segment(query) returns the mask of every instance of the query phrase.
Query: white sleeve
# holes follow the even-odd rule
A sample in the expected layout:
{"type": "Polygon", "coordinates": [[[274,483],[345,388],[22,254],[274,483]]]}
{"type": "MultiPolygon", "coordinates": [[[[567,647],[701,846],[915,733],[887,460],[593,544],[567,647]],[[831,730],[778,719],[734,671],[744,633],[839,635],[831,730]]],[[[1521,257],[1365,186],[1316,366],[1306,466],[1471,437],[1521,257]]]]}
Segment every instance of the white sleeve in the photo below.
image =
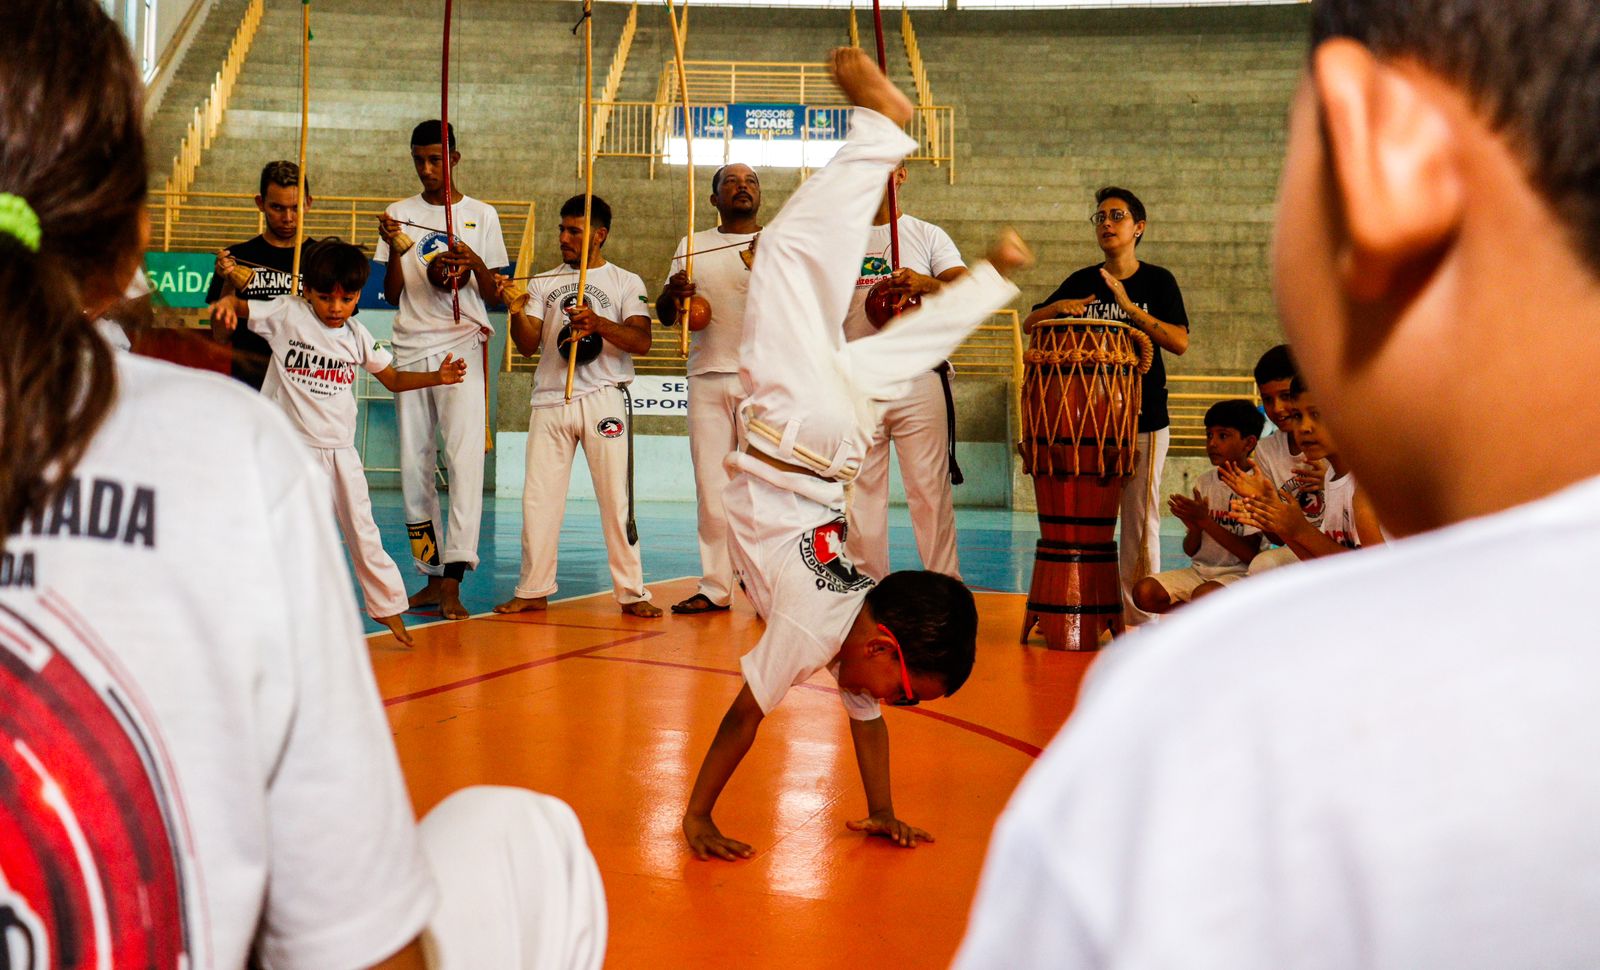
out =
{"type": "Polygon", "coordinates": [[[764,714],[771,714],[791,687],[808,679],[831,662],[837,650],[830,650],[803,625],[784,614],[775,612],[769,617],[761,638],[752,650],[740,658],[740,666],[751,692],[764,714]]]}
{"type": "Polygon", "coordinates": [[[667,276],[663,283],[663,287],[670,283],[672,275],[683,270],[685,257],[687,250],[687,236],[681,238],[675,250],[667,272],[667,276]]]}
{"type": "Polygon", "coordinates": [[[499,270],[508,267],[510,262],[497,210],[485,203],[483,207],[484,211],[484,251],[478,254],[488,268],[499,270]]]}
{"type": "Polygon", "coordinates": [[[623,281],[619,292],[620,302],[618,308],[620,315],[618,322],[625,322],[628,318],[636,316],[650,317],[650,306],[642,278],[636,274],[627,273],[623,281]]]}
{"type": "Polygon", "coordinates": [[[354,327],[360,344],[361,358],[361,366],[370,373],[377,374],[385,370],[393,364],[393,355],[388,350],[377,348],[375,339],[365,327],[352,320],[350,325],[354,327]]]}
{"type": "MultiPolygon", "coordinates": [[[[387,263],[390,255],[390,247],[380,234],[378,242],[375,247],[372,262],[377,263],[387,263]]],[[[385,214],[392,218],[398,218],[393,211],[396,205],[392,204],[385,209],[385,214]]]]}
{"type": "Polygon", "coordinates": [[[289,298],[285,296],[278,296],[267,300],[249,301],[248,308],[248,316],[245,324],[248,329],[264,338],[270,338],[281,323],[290,306],[289,298]]]}
{"type": "Polygon", "coordinates": [[[419,935],[435,905],[435,891],[419,845],[413,812],[373,675],[331,513],[334,506],[327,481],[285,427],[282,434],[264,436],[256,454],[263,468],[287,470],[285,486],[274,499],[269,491],[265,512],[272,534],[280,537],[274,568],[279,580],[272,593],[283,604],[285,617],[280,655],[294,693],[291,726],[279,750],[262,752],[270,766],[267,791],[269,870],[258,946],[265,966],[296,969],[372,966],[419,935]]]}
{"type": "Polygon", "coordinates": [[[928,229],[927,242],[931,275],[936,277],[951,269],[965,267],[965,263],[958,249],[947,232],[937,225],[925,223],[928,229]]]}

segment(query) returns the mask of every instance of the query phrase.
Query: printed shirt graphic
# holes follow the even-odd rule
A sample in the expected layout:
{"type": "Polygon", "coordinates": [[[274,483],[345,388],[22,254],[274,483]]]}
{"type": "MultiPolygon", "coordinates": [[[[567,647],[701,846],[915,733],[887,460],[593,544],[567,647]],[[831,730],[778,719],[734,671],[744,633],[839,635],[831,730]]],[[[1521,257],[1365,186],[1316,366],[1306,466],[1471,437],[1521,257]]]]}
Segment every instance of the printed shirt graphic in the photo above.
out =
{"type": "MultiPolygon", "coordinates": [[[[936,276],[951,269],[966,265],[951,238],[941,227],[902,213],[898,221],[901,266],[928,276],[936,276]]],[[[860,273],[844,327],[846,340],[854,340],[877,332],[866,316],[865,303],[872,286],[892,275],[890,227],[886,224],[871,227],[860,273]]]]}
{"type": "Polygon", "coordinates": [[[272,351],[272,360],[263,393],[279,405],[309,444],[321,448],[353,447],[358,413],[354,390],[357,367],[376,375],[394,363],[391,353],[376,347],[373,337],[354,316],[337,329],[322,324],[306,301],[298,297],[286,296],[252,306],[247,326],[268,341],[272,351]]]}
{"type": "MultiPolygon", "coordinates": [[[[728,234],[714,228],[695,233],[694,280],[698,295],[706,299],[712,307],[712,320],[706,328],[690,334],[690,348],[686,373],[690,377],[708,373],[738,373],[739,353],[751,267],[744,258],[749,250],[736,244],[747,244],[759,234],[728,234]]],[[[670,277],[684,268],[685,241],[680,239],[664,285],[670,281],[670,277]]]]}
{"type": "Polygon", "coordinates": [[[1301,456],[1290,453],[1291,434],[1280,431],[1261,440],[1253,457],[1257,468],[1284,493],[1297,502],[1308,521],[1315,527],[1321,524],[1325,508],[1325,482],[1312,481],[1298,476],[1294,471],[1295,466],[1309,462],[1301,456]]]}
{"type": "MultiPolygon", "coordinates": [[[[400,258],[405,283],[394,320],[393,349],[398,366],[404,366],[434,354],[457,349],[459,344],[474,347],[493,333],[484,301],[470,275],[463,278],[459,294],[461,323],[454,321],[451,291],[434,286],[427,278],[427,264],[447,248],[444,206],[432,206],[419,195],[391,204],[386,211],[390,217],[413,224],[400,227],[416,244],[400,258]]],[[[466,196],[451,207],[457,237],[474,251],[490,269],[504,269],[509,263],[497,210],[486,203],[466,196]]],[[[372,261],[386,264],[390,258],[390,247],[380,239],[372,261]]]]}
{"type": "MultiPolygon", "coordinates": [[[[539,408],[564,405],[567,362],[558,351],[559,334],[569,321],[564,309],[577,303],[578,269],[562,265],[529,282],[528,315],[543,320],[540,359],[535,372],[531,406],[539,408]]],[[[618,323],[636,315],[648,318],[649,310],[641,277],[610,262],[587,272],[585,301],[602,318],[618,323]]],[[[603,338],[599,356],[576,367],[573,385],[573,399],[602,388],[627,383],[634,378],[634,357],[603,338]]]]}
{"type": "MultiPolygon", "coordinates": [[[[1217,469],[1211,468],[1196,481],[1196,487],[1209,510],[1211,518],[1235,535],[1243,537],[1257,535],[1260,531],[1241,522],[1232,514],[1230,502],[1234,497],[1233,492],[1221,482],[1217,469]]],[[[1208,534],[1202,533],[1200,548],[1192,559],[1195,565],[1225,567],[1243,567],[1245,563],[1226,549],[1208,534]]]]}
{"type": "Polygon", "coordinates": [[[1351,549],[1359,548],[1361,544],[1355,520],[1353,503],[1357,486],[1353,475],[1348,472],[1341,476],[1329,478],[1325,494],[1326,506],[1319,529],[1325,536],[1345,547],[1351,549]]]}
{"type": "MultiPolygon", "coordinates": [[[[1133,275],[1121,282],[1131,302],[1164,323],[1189,329],[1189,321],[1180,289],[1170,270],[1142,261],[1133,275]]],[[[1100,273],[1101,263],[1075,271],[1048,297],[1032,308],[1037,309],[1062,299],[1083,299],[1093,295],[1099,302],[1087,306],[1085,318],[1127,322],[1127,314],[1119,307],[1100,273]]],[[[1152,365],[1142,379],[1142,401],[1137,430],[1142,433],[1162,430],[1170,425],[1164,359],[1161,349],[1155,346],[1152,365]]]]}
{"type": "Polygon", "coordinates": [[[130,355],[117,355],[117,400],[58,501],[21,525],[0,554],[0,775],[16,783],[0,786],[0,917],[10,957],[27,953],[39,966],[179,967],[179,948],[194,968],[372,966],[422,929],[436,899],[361,632],[349,575],[333,526],[329,484],[279,410],[235,381],[130,355]],[[60,891],[40,895],[34,869],[50,864],[60,891]]]}

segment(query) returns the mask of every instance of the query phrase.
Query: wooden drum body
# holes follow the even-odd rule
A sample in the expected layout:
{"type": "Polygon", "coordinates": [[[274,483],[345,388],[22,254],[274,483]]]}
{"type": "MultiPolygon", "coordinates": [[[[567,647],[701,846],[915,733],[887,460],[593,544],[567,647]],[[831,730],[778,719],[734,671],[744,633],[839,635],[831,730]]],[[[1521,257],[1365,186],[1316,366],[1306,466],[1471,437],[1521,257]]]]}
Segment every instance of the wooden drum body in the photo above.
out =
{"type": "Polygon", "coordinates": [[[1101,644],[1103,637],[1123,631],[1122,606],[1115,528],[1122,489],[1134,472],[1142,374],[1149,368],[1153,350],[1146,336],[1119,322],[1060,319],[1036,323],[1024,361],[1020,452],[1024,471],[1034,478],[1041,533],[1037,546],[1021,641],[1025,642],[1037,624],[1051,649],[1093,650],[1101,644]]]}

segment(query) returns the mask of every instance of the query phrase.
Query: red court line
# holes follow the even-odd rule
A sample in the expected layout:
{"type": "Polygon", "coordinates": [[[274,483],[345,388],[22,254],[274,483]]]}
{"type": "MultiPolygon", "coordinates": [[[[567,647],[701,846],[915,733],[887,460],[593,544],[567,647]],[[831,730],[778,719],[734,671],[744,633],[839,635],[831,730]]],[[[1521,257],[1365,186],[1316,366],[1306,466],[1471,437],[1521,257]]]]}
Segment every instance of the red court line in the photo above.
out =
{"type": "Polygon", "coordinates": [[[641,640],[664,635],[664,631],[643,631],[633,635],[588,647],[549,656],[457,681],[428,688],[384,700],[385,707],[390,707],[414,700],[442,693],[572,658],[584,656],[597,651],[641,640]]]}
{"type": "MultiPolygon", "coordinates": [[[[926,717],[973,733],[1012,748],[1036,759],[1043,752],[1040,747],[982,725],[954,716],[917,707],[903,707],[895,710],[908,714],[926,717]]],[[[649,659],[595,656],[590,655],[600,648],[591,648],[590,650],[578,651],[566,656],[580,656],[596,660],[656,666],[729,676],[742,676],[741,671],[649,659]]],[[[838,695],[838,689],[809,684],[799,684],[798,688],[838,695]]]]}

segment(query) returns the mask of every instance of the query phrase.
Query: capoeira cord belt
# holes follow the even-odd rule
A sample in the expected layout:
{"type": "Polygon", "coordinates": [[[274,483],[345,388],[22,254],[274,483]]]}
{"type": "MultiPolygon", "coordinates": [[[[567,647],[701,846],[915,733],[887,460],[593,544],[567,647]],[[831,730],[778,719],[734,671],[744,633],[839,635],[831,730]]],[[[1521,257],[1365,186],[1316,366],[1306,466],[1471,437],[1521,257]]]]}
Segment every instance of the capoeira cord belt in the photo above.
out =
{"type": "Polygon", "coordinates": [[[831,479],[847,484],[853,483],[859,472],[859,464],[842,461],[837,455],[832,460],[793,442],[794,432],[798,431],[799,422],[789,422],[787,432],[759,419],[746,415],[745,420],[747,434],[760,438],[778,448],[778,454],[774,457],[782,461],[791,461],[798,467],[826,479],[831,479]]]}

